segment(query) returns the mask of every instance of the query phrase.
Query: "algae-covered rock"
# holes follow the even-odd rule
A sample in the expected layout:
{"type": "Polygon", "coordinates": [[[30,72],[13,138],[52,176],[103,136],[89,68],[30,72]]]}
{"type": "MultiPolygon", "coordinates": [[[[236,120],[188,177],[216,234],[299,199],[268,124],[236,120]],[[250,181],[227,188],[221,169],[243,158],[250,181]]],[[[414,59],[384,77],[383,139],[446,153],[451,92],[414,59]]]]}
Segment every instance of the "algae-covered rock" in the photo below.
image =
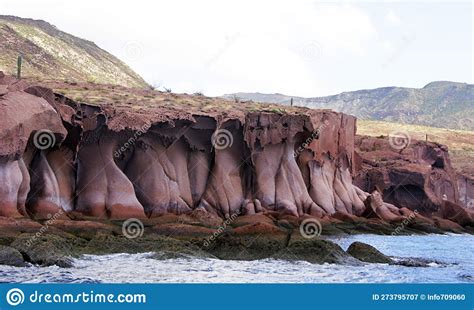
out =
{"type": "Polygon", "coordinates": [[[19,267],[23,267],[27,265],[24,260],[22,254],[17,250],[11,247],[5,246],[1,246],[0,244],[0,265],[7,265],[19,267]]]}
{"type": "Polygon", "coordinates": [[[124,236],[108,234],[98,234],[82,249],[83,253],[92,254],[128,253],[162,252],[163,251],[182,254],[197,257],[211,257],[213,256],[204,251],[198,246],[188,241],[179,240],[174,238],[156,235],[148,235],[134,239],[129,239],[124,236]]]}
{"type": "Polygon", "coordinates": [[[290,260],[302,260],[317,264],[329,263],[340,264],[355,264],[358,262],[350,256],[338,245],[330,241],[317,238],[313,238],[311,239],[300,239],[290,242],[288,246],[273,256],[276,258],[290,260]]]}
{"type": "Polygon", "coordinates": [[[364,262],[373,263],[395,263],[392,259],[382,253],[372,246],[361,242],[354,242],[348,247],[347,253],[356,258],[364,262]]]}
{"type": "Polygon", "coordinates": [[[45,266],[57,265],[57,266],[66,268],[73,266],[70,257],[77,256],[80,252],[80,248],[87,242],[84,240],[71,235],[65,236],[61,236],[50,234],[39,235],[35,234],[20,234],[11,245],[11,246],[19,251],[25,259],[25,260],[34,264],[45,266]]]}

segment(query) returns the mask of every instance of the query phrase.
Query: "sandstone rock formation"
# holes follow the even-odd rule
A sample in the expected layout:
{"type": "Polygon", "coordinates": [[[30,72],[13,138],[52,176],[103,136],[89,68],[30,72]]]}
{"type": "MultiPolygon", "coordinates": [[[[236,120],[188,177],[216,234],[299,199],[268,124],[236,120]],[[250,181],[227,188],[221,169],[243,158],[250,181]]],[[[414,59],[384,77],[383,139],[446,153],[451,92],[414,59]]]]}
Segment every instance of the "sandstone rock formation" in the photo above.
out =
{"type": "Polygon", "coordinates": [[[406,208],[428,214],[438,212],[444,200],[459,204],[459,194],[457,182],[457,176],[450,162],[447,148],[445,146],[430,142],[412,141],[407,147],[402,149],[394,148],[386,138],[375,138],[363,136],[357,136],[356,143],[358,156],[357,171],[354,183],[363,190],[370,192],[377,190],[382,193],[383,200],[400,208],[406,208]]]}
{"type": "Polygon", "coordinates": [[[472,176],[462,175],[462,174],[458,176],[458,180],[459,198],[461,204],[465,207],[474,210],[474,179],[472,176]]]}
{"type": "MultiPolygon", "coordinates": [[[[327,110],[313,110],[301,108],[274,111],[251,103],[243,103],[229,109],[221,99],[198,98],[193,106],[188,96],[153,92],[136,94],[137,90],[129,90],[136,98],[163,97],[160,105],[145,102],[95,105],[74,101],[45,87],[35,86],[0,74],[0,181],[4,184],[0,189],[0,216],[11,217],[26,216],[36,220],[59,219],[111,219],[115,220],[156,218],[169,214],[181,215],[202,212],[226,219],[236,215],[273,214],[295,218],[310,216],[327,219],[334,215],[342,219],[373,218],[387,222],[402,222],[417,210],[419,218],[434,215],[452,220],[461,225],[473,225],[469,214],[458,219],[448,208],[440,209],[444,199],[455,205],[460,201],[446,149],[434,144],[418,144],[403,154],[387,150],[386,142],[356,139],[356,118],[327,110]],[[363,152],[368,149],[378,148],[380,143],[383,153],[363,152]]],[[[82,85],[83,89],[100,86],[82,85]]]]}

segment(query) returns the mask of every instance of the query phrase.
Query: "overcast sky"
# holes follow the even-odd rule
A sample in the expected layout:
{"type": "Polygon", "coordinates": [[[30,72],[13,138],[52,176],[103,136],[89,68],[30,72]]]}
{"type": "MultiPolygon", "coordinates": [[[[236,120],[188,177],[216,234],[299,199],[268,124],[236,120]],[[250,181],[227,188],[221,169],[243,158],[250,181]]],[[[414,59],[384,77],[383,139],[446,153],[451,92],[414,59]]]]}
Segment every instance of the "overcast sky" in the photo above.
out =
{"type": "Polygon", "coordinates": [[[166,86],[176,92],[202,92],[207,95],[219,95],[238,91],[249,92],[280,93],[298,96],[321,96],[352,90],[391,86],[422,87],[433,80],[446,80],[473,83],[473,7],[470,1],[457,3],[401,2],[381,3],[377,1],[368,2],[328,1],[245,1],[241,0],[213,1],[198,0],[194,1],[94,0],[67,1],[61,0],[0,0],[0,13],[45,20],[62,30],[91,41],[125,61],[151,84],[166,86]]]}

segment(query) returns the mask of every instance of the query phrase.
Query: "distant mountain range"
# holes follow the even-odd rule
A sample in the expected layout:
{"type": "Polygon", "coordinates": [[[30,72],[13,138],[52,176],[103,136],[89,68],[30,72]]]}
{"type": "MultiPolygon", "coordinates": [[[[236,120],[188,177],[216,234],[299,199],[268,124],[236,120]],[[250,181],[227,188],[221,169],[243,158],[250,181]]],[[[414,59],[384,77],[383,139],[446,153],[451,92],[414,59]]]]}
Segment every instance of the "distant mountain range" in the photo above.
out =
{"type": "Polygon", "coordinates": [[[44,21],[0,15],[0,70],[8,74],[16,74],[17,59],[20,54],[23,58],[22,71],[23,76],[34,77],[45,79],[66,80],[80,82],[92,82],[106,84],[114,84],[129,87],[148,87],[147,83],[136,73],[123,62],[116,57],[99,47],[94,43],[74,36],[59,30],[54,26],[44,21]]]}
{"type": "Polygon", "coordinates": [[[470,84],[444,81],[436,81],[428,84],[422,88],[386,87],[368,90],[361,90],[341,93],[337,95],[322,97],[307,98],[291,96],[281,94],[239,93],[224,95],[223,97],[230,99],[251,100],[258,102],[265,102],[289,105],[293,98],[293,105],[315,108],[321,108],[330,109],[354,115],[363,119],[381,120],[401,123],[425,125],[435,127],[469,130],[474,131],[474,85],[470,84]]]}

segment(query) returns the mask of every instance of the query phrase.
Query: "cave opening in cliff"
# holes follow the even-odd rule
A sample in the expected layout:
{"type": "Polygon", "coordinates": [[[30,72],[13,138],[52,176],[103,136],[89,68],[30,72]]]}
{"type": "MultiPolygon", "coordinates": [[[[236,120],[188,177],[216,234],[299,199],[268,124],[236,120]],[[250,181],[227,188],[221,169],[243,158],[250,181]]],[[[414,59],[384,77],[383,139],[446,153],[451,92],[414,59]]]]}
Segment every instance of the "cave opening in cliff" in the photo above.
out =
{"type": "Polygon", "coordinates": [[[429,206],[428,199],[423,189],[418,186],[410,184],[405,184],[407,185],[402,185],[390,187],[384,191],[383,197],[386,202],[399,206],[399,208],[405,207],[411,210],[416,210],[421,212],[428,211],[432,211],[429,206]]]}

